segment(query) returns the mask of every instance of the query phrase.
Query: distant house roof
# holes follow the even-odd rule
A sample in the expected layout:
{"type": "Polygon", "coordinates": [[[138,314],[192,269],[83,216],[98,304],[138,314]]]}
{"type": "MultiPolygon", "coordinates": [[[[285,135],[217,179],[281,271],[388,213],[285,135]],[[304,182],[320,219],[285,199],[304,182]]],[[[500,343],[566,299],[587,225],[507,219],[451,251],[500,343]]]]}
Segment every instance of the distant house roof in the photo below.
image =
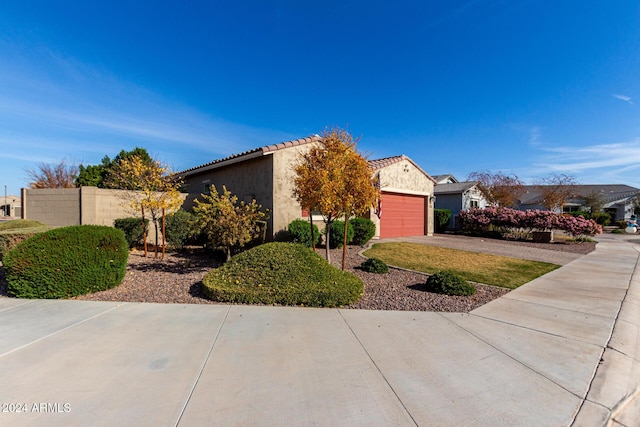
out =
{"type": "MultiPolygon", "coordinates": [[[[605,203],[609,203],[617,200],[621,200],[636,196],[640,194],[640,189],[622,184],[609,184],[605,185],[571,185],[573,191],[572,198],[585,198],[595,194],[600,195],[605,203]]],[[[540,186],[530,185],[525,185],[525,191],[520,198],[520,203],[524,205],[540,204],[541,200],[541,194],[539,190],[540,186]]]]}
{"type": "Polygon", "coordinates": [[[178,175],[185,176],[191,175],[231,164],[236,163],[253,158],[259,157],[272,152],[291,147],[304,145],[322,140],[319,135],[312,135],[307,137],[261,147],[233,155],[204,164],[179,172],[178,175]]]}
{"type": "Polygon", "coordinates": [[[449,174],[445,174],[441,175],[434,175],[433,178],[436,182],[437,184],[441,184],[458,183],[459,181],[453,175],[449,174]]]}
{"type": "Polygon", "coordinates": [[[430,180],[436,183],[436,181],[410,158],[404,155],[400,155],[373,160],[369,160],[369,165],[376,171],[383,168],[399,162],[404,160],[408,161],[430,180]]]}
{"type": "Polygon", "coordinates": [[[477,185],[477,182],[473,181],[467,182],[461,182],[442,184],[437,184],[434,189],[434,194],[438,195],[439,194],[461,194],[477,185]]]}

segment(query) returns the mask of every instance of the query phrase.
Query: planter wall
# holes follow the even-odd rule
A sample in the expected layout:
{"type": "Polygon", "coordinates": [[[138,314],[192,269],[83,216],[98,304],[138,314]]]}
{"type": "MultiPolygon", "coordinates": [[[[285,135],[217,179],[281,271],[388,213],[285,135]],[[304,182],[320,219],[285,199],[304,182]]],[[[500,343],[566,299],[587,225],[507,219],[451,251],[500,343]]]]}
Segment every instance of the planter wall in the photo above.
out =
{"type": "Polygon", "coordinates": [[[553,232],[551,231],[533,231],[532,234],[533,241],[536,243],[550,243],[553,239],[553,232]]]}

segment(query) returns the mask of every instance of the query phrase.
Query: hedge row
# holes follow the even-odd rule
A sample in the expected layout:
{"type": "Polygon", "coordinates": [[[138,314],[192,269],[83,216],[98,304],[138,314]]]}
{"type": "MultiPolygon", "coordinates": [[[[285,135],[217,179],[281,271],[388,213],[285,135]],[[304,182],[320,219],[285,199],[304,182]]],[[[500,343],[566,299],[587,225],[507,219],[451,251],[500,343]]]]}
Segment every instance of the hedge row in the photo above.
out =
{"type": "Polygon", "coordinates": [[[580,216],[576,217],[568,215],[558,214],[550,211],[536,210],[528,210],[524,211],[500,207],[490,207],[482,209],[474,208],[459,213],[460,224],[463,230],[478,231],[521,229],[527,231],[538,231],[563,230],[574,237],[591,236],[602,233],[602,226],[595,221],[586,219],[580,216]]]}

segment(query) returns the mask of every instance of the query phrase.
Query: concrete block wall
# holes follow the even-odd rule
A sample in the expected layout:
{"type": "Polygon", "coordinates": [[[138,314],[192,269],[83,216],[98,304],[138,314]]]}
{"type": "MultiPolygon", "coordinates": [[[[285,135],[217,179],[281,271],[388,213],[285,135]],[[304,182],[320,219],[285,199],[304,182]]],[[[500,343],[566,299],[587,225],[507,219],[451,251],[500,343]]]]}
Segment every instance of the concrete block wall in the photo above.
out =
{"type": "MultiPolygon", "coordinates": [[[[66,189],[22,189],[22,218],[36,220],[53,227],[90,224],[98,225],[113,226],[115,219],[141,216],[136,212],[132,211],[128,206],[126,192],[119,190],[102,189],[95,187],[81,187],[66,189]]],[[[155,230],[150,220],[148,234],[148,242],[155,243],[155,230]]]]}
{"type": "Polygon", "coordinates": [[[56,227],[75,225],[81,224],[80,207],[80,188],[30,189],[23,188],[21,197],[22,205],[22,218],[39,221],[49,226],[56,227]]]}

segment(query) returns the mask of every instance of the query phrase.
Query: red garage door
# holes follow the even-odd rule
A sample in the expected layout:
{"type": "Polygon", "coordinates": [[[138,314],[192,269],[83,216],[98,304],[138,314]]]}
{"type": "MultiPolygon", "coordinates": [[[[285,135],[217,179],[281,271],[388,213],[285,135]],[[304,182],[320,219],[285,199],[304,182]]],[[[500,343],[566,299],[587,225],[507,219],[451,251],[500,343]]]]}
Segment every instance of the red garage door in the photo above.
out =
{"type": "Polygon", "coordinates": [[[381,196],[382,204],[382,214],[380,228],[380,237],[395,237],[425,235],[425,230],[424,222],[425,220],[425,196],[421,196],[382,192],[381,196]]]}

